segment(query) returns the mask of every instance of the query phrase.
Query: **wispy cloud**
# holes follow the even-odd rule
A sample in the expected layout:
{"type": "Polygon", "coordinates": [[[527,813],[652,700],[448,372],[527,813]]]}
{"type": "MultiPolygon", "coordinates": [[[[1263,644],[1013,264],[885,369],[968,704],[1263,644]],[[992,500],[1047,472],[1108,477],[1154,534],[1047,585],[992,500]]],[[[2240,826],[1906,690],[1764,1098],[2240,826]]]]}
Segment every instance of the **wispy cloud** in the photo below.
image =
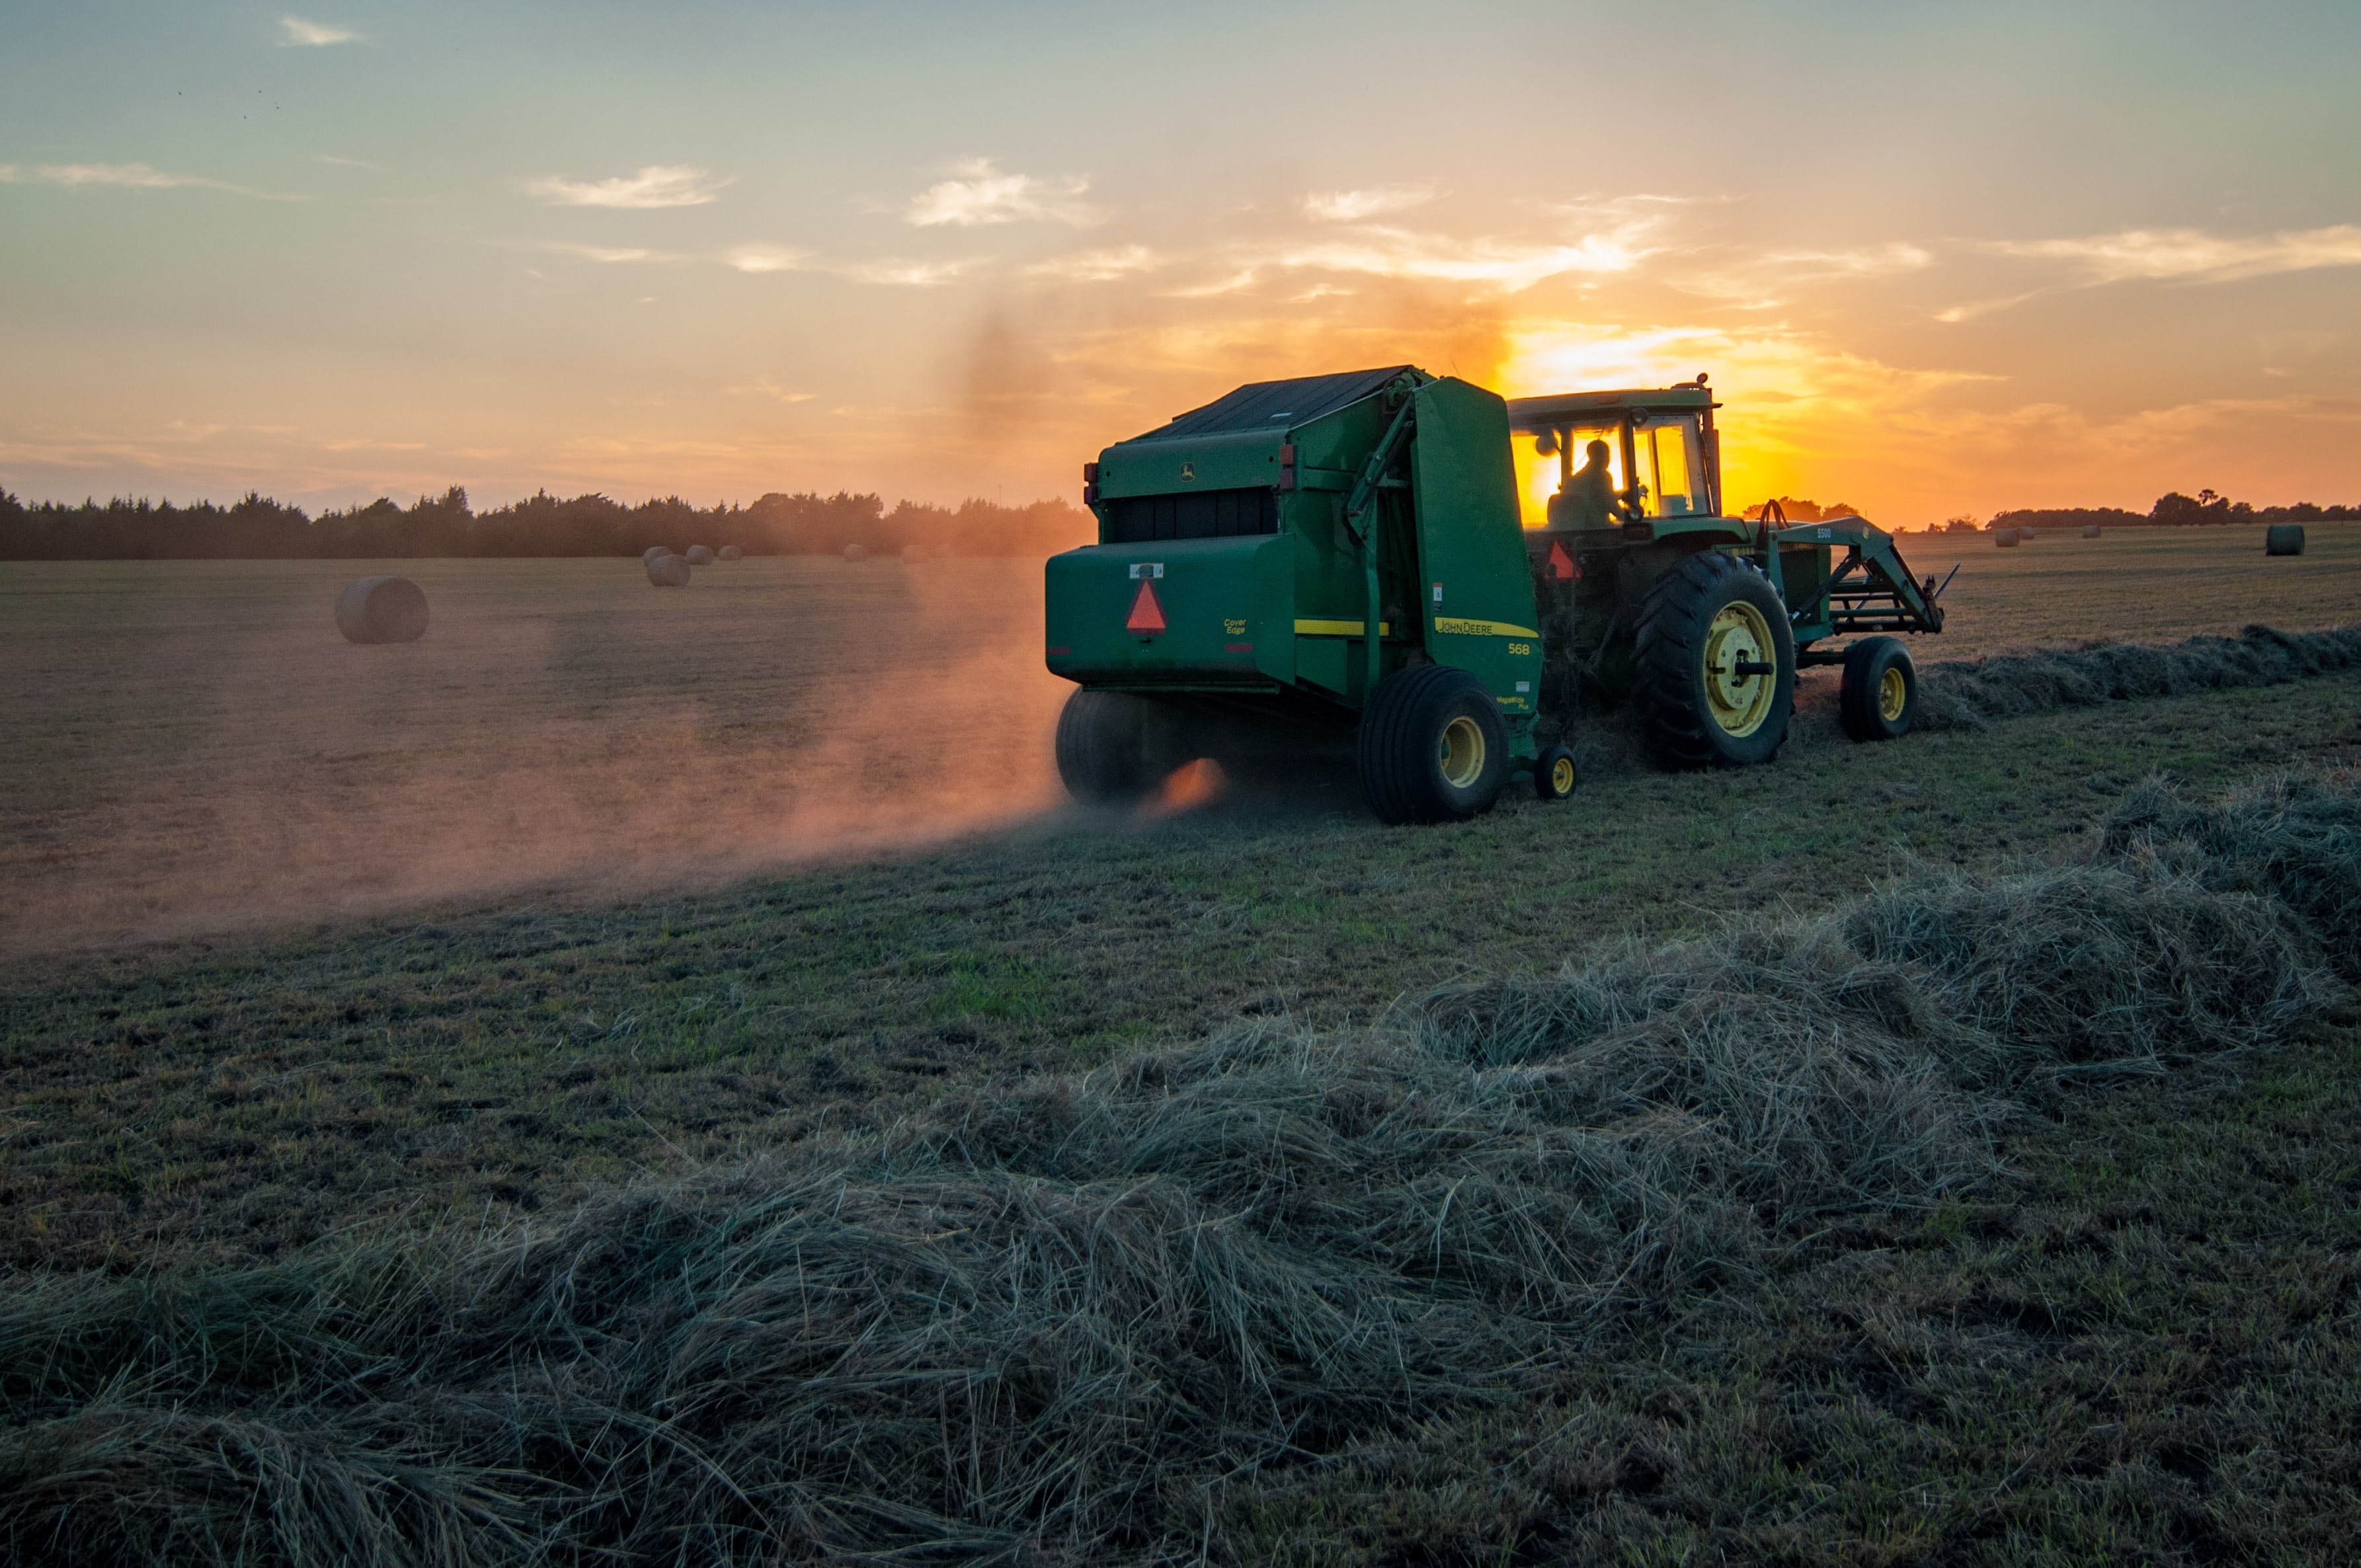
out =
{"type": "Polygon", "coordinates": [[[538,243],[532,248],[575,257],[602,264],[656,263],[675,263],[697,259],[689,255],[634,247],[607,247],[575,242],[551,241],[538,243]]]}
{"type": "Polygon", "coordinates": [[[1960,303],[1934,312],[1933,320],[1948,324],[1956,324],[2011,308],[2048,291],[2035,290],[2000,297],[1960,303]]]}
{"type": "Polygon", "coordinates": [[[708,170],[687,166],[645,166],[631,175],[589,181],[575,181],[554,175],[529,181],[526,190],[554,205],[646,210],[703,205],[715,202],[719,191],[731,182],[731,177],[716,178],[708,170]]]}
{"type": "Polygon", "coordinates": [[[2078,265],[2088,282],[2103,283],[2136,280],[2180,280],[2207,282],[2224,282],[2279,273],[2361,264],[2361,225],[2343,225],[2246,237],[2219,236],[2194,229],[2130,230],[2109,236],[2047,240],[1988,242],[1982,249],[2020,258],[2059,260],[2078,265]]]}
{"type": "Polygon", "coordinates": [[[1154,269],[1162,264],[1153,252],[1145,245],[1135,244],[1082,252],[1033,264],[1024,269],[1026,276],[1052,278],[1077,282],[1106,281],[1154,269]]]}
{"type": "Polygon", "coordinates": [[[1884,276],[1924,269],[1934,264],[1934,255],[1921,247],[1900,240],[1880,245],[1844,250],[1806,250],[1770,252],[1761,258],[1764,263],[1796,274],[1822,278],[1861,278],[1884,276]]]}
{"type": "Polygon", "coordinates": [[[1308,193],[1300,203],[1305,215],[1314,221],[1333,223],[1354,223],[1413,208],[1434,200],[1439,192],[1433,184],[1400,185],[1308,193]]]}
{"type": "Polygon", "coordinates": [[[1832,281],[1858,281],[1923,270],[1935,265],[1935,254],[1922,247],[1901,240],[1877,245],[1841,249],[1805,249],[1761,252],[1747,249],[1734,258],[1719,247],[1703,254],[1691,269],[1683,270],[1667,280],[1680,289],[1756,311],[1784,305],[1795,288],[1832,281]]]}
{"type": "Polygon", "coordinates": [[[1282,269],[1357,274],[1385,278],[1487,284],[1515,293],[1546,279],[1570,274],[1609,275],[1628,272],[1660,248],[1649,243],[1647,221],[1616,223],[1594,232],[1561,241],[1459,237],[1374,225],[1358,226],[1349,236],[1280,246],[1267,257],[1269,264],[1282,269]]]}
{"type": "Polygon", "coordinates": [[[761,244],[740,245],[721,254],[720,260],[741,272],[758,274],[807,269],[808,264],[817,258],[816,253],[807,250],[761,244]]]}
{"type": "Polygon", "coordinates": [[[265,192],[212,178],[163,171],[143,162],[123,164],[93,163],[24,167],[12,163],[0,165],[0,182],[20,183],[38,182],[70,187],[95,186],[141,190],[183,188],[215,190],[267,201],[308,201],[305,196],[265,192]]]}
{"type": "Polygon", "coordinates": [[[355,168],[374,171],[382,171],[381,166],[353,158],[326,154],[313,154],[313,161],[333,166],[355,168]]]}
{"type": "Polygon", "coordinates": [[[290,15],[280,19],[282,35],[280,41],[282,47],[324,47],[361,40],[363,36],[353,29],[317,23],[290,15]]]}
{"type": "Polygon", "coordinates": [[[737,246],[722,253],[719,260],[745,273],[810,272],[835,275],[863,283],[913,287],[933,287],[947,283],[983,264],[979,258],[960,258],[939,261],[921,261],[890,258],[862,261],[834,258],[806,249],[757,243],[737,246]]]}
{"type": "Polygon", "coordinates": [[[916,226],[972,226],[1027,221],[1055,222],[1082,228],[1098,221],[1096,214],[1079,199],[1088,191],[1088,179],[1071,176],[1055,181],[998,171],[991,159],[966,159],[952,166],[953,178],[938,182],[912,198],[905,212],[906,220],[916,226]]]}
{"type": "Polygon", "coordinates": [[[789,404],[815,400],[817,394],[806,391],[792,391],[779,387],[774,378],[766,375],[756,378],[752,383],[724,388],[725,394],[732,396],[761,396],[789,404]]]}

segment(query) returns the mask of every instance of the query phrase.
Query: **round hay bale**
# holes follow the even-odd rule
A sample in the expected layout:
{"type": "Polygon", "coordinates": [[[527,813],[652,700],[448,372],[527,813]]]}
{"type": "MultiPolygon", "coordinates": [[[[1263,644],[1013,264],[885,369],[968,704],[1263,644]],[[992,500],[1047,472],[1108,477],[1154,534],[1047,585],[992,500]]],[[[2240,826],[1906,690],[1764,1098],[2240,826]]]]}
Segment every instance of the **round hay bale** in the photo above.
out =
{"type": "Polygon", "coordinates": [[[2088,539],[2094,539],[2102,536],[2102,530],[2100,525],[2089,524],[2082,527],[2081,537],[2088,539]]]}
{"type": "Polygon", "coordinates": [[[1996,547],[2004,548],[2015,547],[2019,543],[2019,533],[2017,530],[2008,529],[1996,531],[1994,534],[1994,543],[1996,547]]]}
{"type": "Polygon", "coordinates": [[[702,544],[693,544],[684,554],[684,557],[692,566],[708,565],[713,564],[715,555],[711,548],[702,544]]]}
{"type": "Polygon", "coordinates": [[[856,543],[846,545],[843,551],[843,558],[849,562],[858,562],[865,559],[868,554],[866,548],[861,544],[856,543]]]}
{"type": "Polygon", "coordinates": [[[661,587],[679,587],[688,586],[691,575],[690,564],[685,556],[667,554],[646,563],[646,573],[651,586],[661,587]]]}
{"type": "Polygon", "coordinates": [[[732,544],[720,547],[715,554],[717,561],[734,562],[741,559],[743,553],[741,547],[732,544]]]}
{"type": "Polygon", "coordinates": [[[660,556],[672,554],[670,547],[663,545],[653,545],[643,551],[642,558],[643,564],[653,561],[660,556]]]}
{"type": "Polygon", "coordinates": [[[371,576],[354,579],[342,589],[335,601],[335,615],[340,632],[354,644],[416,641],[428,627],[429,607],[422,588],[407,578],[387,576],[371,576]]]}
{"type": "Polygon", "coordinates": [[[2305,533],[2301,524],[2270,524],[2266,531],[2266,554],[2274,556],[2296,556],[2304,554],[2305,533]]]}
{"type": "Polygon", "coordinates": [[[923,546],[914,543],[904,546],[900,553],[901,559],[905,565],[914,565],[924,557],[925,551],[923,546]]]}

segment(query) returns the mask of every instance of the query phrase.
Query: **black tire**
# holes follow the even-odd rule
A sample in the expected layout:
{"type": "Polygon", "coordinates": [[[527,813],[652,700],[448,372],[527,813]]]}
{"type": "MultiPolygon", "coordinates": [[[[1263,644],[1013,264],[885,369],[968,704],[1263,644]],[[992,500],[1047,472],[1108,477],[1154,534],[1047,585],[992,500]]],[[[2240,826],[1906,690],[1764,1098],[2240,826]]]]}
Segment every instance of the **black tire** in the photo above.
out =
{"type": "Polygon", "coordinates": [[[1793,704],[1795,665],[1792,633],[1785,609],[1762,573],[1719,551],[1706,550],[1688,556],[1648,588],[1635,643],[1635,702],[1660,764],[1677,769],[1745,765],[1771,762],[1784,741],[1793,704]],[[1773,670],[1732,674],[1715,662],[1727,652],[1751,664],[1772,664],[1773,670]]]}
{"type": "Polygon", "coordinates": [[[1389,825],[1466,820],[1492,808],[1505,782],[1510,762],[1509,739],[1495,699],[1477,676],[1453,666],[1428,664],[1403,669],[1384,679],[1363,713],[1356,740],[1356,768],[1362,794],[1373,813],[1389,825]]]}
{"type": "Polygon", "coordinates": [[[1130,694],[1082,688],[1072,693],[1060,714],[1055,744],[1057,766],[1067,790],[1078,800],[1087,802],[1122,801],[1138,796],[1152,783],[1147,752],[1148,707],[1143,698],[1130,694]]]}
{"type": "Polygon", "coordinates": [[[1858,641],[1846,650],[1840,693],[1840,717],[1845,732],[1856,742],[1894,740],[1907,734],[1914,726],[1918,705],[1915,664],[1905,646],[1892,637],[1877,636],[1858,641]]]}
{"type": "Polygon", "coordinates": [[[1565,799],[1574,793],[1577,781],[1574,754],[1569,749],[1561,745],[1546,748],[1535,758],[1533,778],[1537,798],[1545,802],[1565,799]]]}

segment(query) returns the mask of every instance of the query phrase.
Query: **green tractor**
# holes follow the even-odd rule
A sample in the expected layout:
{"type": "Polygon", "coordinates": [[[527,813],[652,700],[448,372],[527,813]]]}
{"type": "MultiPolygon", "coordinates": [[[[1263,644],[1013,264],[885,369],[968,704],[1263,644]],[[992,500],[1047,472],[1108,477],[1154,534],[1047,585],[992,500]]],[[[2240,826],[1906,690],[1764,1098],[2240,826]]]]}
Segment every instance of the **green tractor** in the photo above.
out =
{"type": "Polygon", "coordinates": [[[1047,565],[1046,655],[1049,671],[1077,683],[1057,727],[1059,771],[1077,798],[1110,801],[1141,794],[1183,762],[1247,746],[1296,753],[1348,741],[1362,795],[1388,823],[1466,819],[1490,808],[1510,777],[1529,776],[1542,799],[1564,798],[1576,783],[1565,735],[1582,701],[1634,704],[1659,762],[1675,769],[1769,762],[1784,738],[1799,664],[1842,663],[1844,726],[1857,740],[1905,734],[1916,711],[1916,669],[1895,633],[1940,631],[1939,588],[1914,579],[1885,532],[1857,518],[1791,526],[1774,509],[1760,521],[1723,516],[1718,434],[1705,378],[1669,389],[1506,400],[1465,381],[1393,367],[1246,385],[1145,435],[1107,447],[1083,474],[1101,543],[1051,557],[1047,565]]]}

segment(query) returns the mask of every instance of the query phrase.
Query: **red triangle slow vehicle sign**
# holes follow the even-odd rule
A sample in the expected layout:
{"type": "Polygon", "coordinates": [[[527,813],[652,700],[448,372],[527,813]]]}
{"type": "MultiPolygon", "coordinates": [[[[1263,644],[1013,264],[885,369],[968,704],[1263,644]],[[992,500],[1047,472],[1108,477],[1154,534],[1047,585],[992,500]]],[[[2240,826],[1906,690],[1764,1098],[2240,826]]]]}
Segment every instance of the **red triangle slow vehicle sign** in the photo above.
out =
{"type": "Polygon", "coordinates": [[[1143,634],[1159,633],[1167,630],[1167,623],[1150,580],[1143,578],[1126,623],[1127,631],[1143,634]]]}

